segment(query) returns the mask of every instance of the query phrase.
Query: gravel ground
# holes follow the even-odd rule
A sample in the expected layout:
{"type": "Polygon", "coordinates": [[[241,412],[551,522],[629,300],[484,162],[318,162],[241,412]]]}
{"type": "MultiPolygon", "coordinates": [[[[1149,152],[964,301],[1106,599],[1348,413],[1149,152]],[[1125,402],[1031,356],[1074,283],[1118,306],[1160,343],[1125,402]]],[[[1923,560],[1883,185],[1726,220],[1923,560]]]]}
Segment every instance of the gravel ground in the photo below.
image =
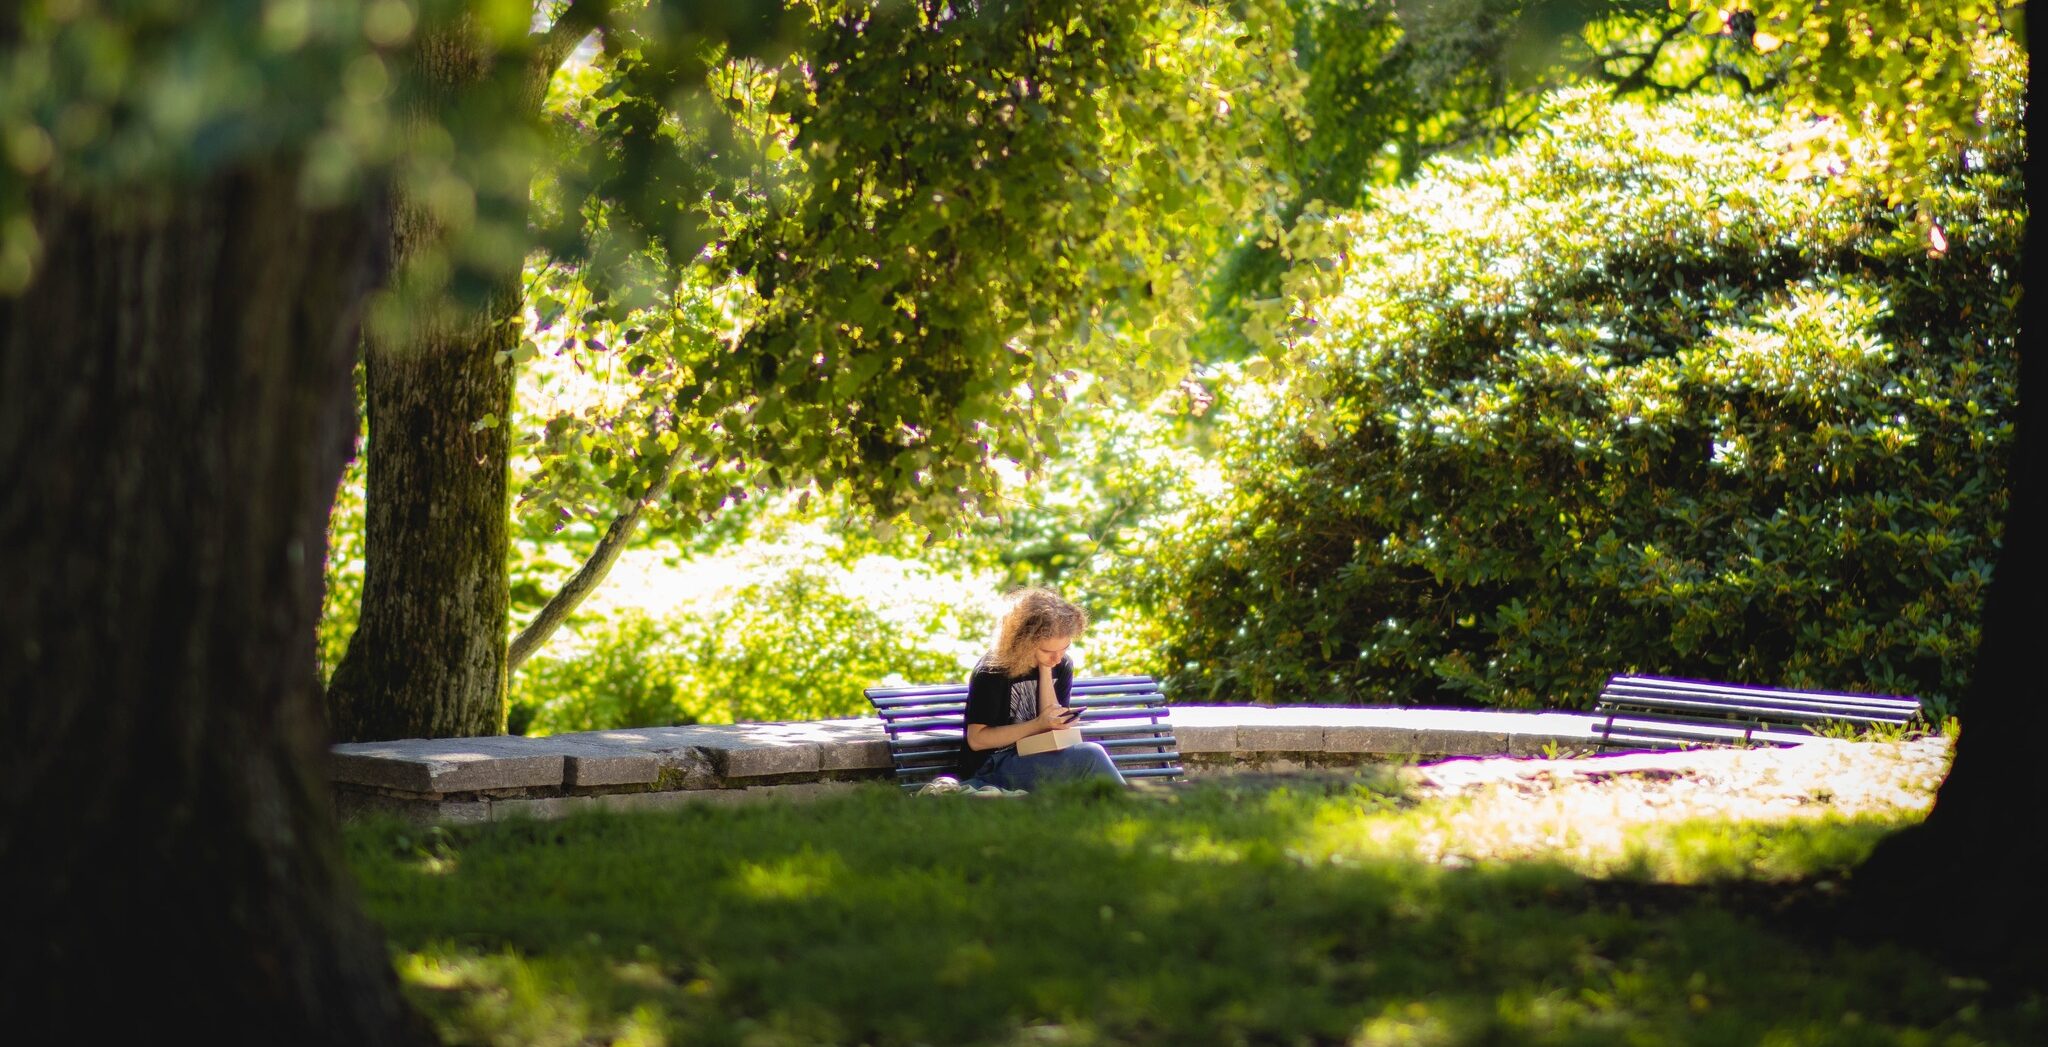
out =
{"type": "Polygon", "coordinates": [[[1953,748],[1949,738],[1934,737],[1895,742],[1850,742],[1825,739],[1786,748],[1696,750],[1688,752],[1626,754],[1568,759],[1457,759],[1403,770],[1417,799],[1446,799],[1440,829],[1419,841],[1424,856],[1455,864],[1465,860],[1560,852],[1597,866],[1626,852],[1631,835],[1666,824],[1705,819],[1768,822],[1800,818],[1925,813],[1948,766],[1953,748]]]}

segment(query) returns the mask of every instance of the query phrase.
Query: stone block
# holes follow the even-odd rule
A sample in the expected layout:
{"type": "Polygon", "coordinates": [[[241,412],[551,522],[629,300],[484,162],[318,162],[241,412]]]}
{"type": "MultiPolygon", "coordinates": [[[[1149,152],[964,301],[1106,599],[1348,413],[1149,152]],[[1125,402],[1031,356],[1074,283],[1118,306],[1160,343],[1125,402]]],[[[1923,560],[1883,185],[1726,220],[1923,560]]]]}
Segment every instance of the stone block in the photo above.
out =
{"type": "Polygon", "coordinates": [[[436,820],[445,823],[481,823],[490,819],[490,801],[476,800],[469,801],[448,801],[440,803],[435,812],[436,820]]]}
{"type": "Polygon", "coordinates": [[[731,804],[749,801],[780,790],[813,788],[827,783],[806,783],[792,786],[758,787],[739,789],[706,789],[659,792],[607,794],[579,796],[507,799],[491,801],[489,815],[494,821],[523,816],[544,819],[560,818],[577,812],[595,810],[626,812],[670,810],[692,804],[731,804]]]}
{"type": "Polygon", "coordinates": [[[375,815],[395,815],[413,822],[430,822],[437,816],[439,803],[430,799],[401,797],[342,785],[334,790],[335,810],[343,821],[354,821],[375,815]]]}
{"type": "Polygon", "coordinates": [[[808,782],[790,784],[747,787],[743,792],[750,800],[775,799],[790,801],[807,800],[836,795],[846,795],[861,787],[861,783],[849,782],[808,782]]]}
{"type": "Polygon", "coordinates": [[[1507,752],[1507,733],[1499,730],[1462,730],[1450,728],[1425,728],[1415,732],[1412,752],[1423,755],[1501,755],[1507,752]]]}
{"type": "Polygon", "coordinates": [[[667,810],[694,804],[728,804],[744,802],[750,789],[700,789],[695,790],[608,795],[589,798],[610,810],[626,811],[667,810]]]}
{"type": "Polygon", "coordinates": [[[1323,750],[1324,728],[1320,726],[1308,726],[1269,724],[1247,724],[1237,727],[1236,750],[1242,752],[1319,752],[1323,750]]]}
{"type": "MultiPolygon", "coordinates": [[[[652,783],[665,790],[716,789],[720,783],[720,774],[706,748],[721,739],[715,728],[688,726],[586,732],[557,736],[550,740],[617,755],[636,757],[653,761],[653,774],[618,782],[578,780],[578,785],[627,784],[652,783]]],[[[606,764],[604,770],[614,769],[637,775],[643,765],[606,764]]]]}
{"type": "Polygon", "coordinates": [[[820,772],[821,747],[817,743],[741,744],[711,747],[707,749],[713,765],[722,777],[728,779],[820,772]]]}
{"type": "Polygon", "coordinates": [[[331,747],[329,761],[330,779],[336,781],[416,793],[458,793],[511,788],[558,788],[564,779],[564,756],[536,748],[532,739],[499,736],[455,739],[415,739],[369,743],[343,743],[331,747]]]}
{"type": "Polygon", "coordinates": [[[693,747],[662,751],[657,756],[661,768],[657,779],[658,787],[665,791],[685,791],[716,790],[721,787],[722,777],[707,750],[693,747]]]}
{"type": "Polygon", "coordinates": [[[1575,753],[1597,750],[1600,737],[1598,729],[1601,718],[1575,713],[1552,713],[1533,716],[1531,725],[1527,729],[1509,731],[1509,751],[1515,755],[1540,756],[1548,744],[1563,753],[1575,753]]]}
{"type": "Polygon", "coordinates": [[[654,754],[663,767],[658,779],[663,788],[713,788],[726,780],[790,774],[819,773],[822,744],[864,738],[868,730],[880,734],[879,726],[864,729],[848,726],[856,721],[805,722],[686,726],[583,733],[572,737],[607,746],[654,754]]]}
{"type": "Polygon", "coordinates": [[[565,754],[564,785],[573,788],[657,783],[662,764],[657,755],[645,753],[592,752],[576,754],[565,754]]]}
{"type": "Polygon", "coordinates": [[[1217,725],[1213,724],[1197,725],[1175,723],[1173,730],[1179,750],[1183,753],[1231,752],[1237,749],[1237,727],[1230,725],[1217,725]]]}
{"type": "Polygon", "coordinates": [[[1335,753],[1362,753],[1413,754],[1416,731],[1408,727],[1383,725],[1342,725],[1324,727],[1324,751],[1335,753]]]}
{"type": "Polygon", "coordinates": [[[521,817],[544,819],[560,818],[573,810],[586,808],[597,797],[542,797],[499,799],[489,801],[488,814],[489,820],[502,820],[521,817]]]}
{"type": "Polygon", "coordinates": [[[1202,753],[1183,761],[1185,775],[1191,779],[1221,778],[1236,775],[1250,775],[1297,772],[1306,769],[1307,764],[1292,754],[1285,754],[1239,751],[1234,753],[1202,753]]]}
{"type": "Polygon", "coordinates": [[[1519,757],[1538,757],[1547,755],[1546,748],[1562,754],[1571,754],[1596,747],[1595,741],[1589,737],[1560,735],[1552,733],[1522,733],[1510,732],[1507,737],[1507,753],[1519,757]]]}
{"type": "Polygon", "coordinates": [[[824,771],[879,769],[893,769],[886,737],[867,739],[852,739],[823,743],[819,746],[819,770],[824,771]]]}

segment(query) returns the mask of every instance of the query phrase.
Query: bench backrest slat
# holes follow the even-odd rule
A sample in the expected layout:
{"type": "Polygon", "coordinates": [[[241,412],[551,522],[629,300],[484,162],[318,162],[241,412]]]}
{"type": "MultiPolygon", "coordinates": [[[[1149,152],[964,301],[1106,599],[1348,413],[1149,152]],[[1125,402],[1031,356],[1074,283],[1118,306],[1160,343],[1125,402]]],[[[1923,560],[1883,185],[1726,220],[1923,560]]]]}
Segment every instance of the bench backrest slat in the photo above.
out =
{"type": "Polygon", "coordinates": [[[1627,676],[1618,676],[1609,681],[1602,694],[1603,701],[1630,698],[1659,701],[1683,701],[1689,699],[1725,705],[1753,705],[1758,708],[1819,711],[1842,715],[1857,715],[1897,718],[1901,723],[1919,713],[1919,701],[1909,698],[1731,685],[1717,686],[1703,681],[1627,676]]]}
{"type": "Polygon", "coordinates": [[[1889,712],[1875,713],[1852,709],[1834,708],[1812,703],[1772,703],[1749,699],[1727,702],[1717,702],[1702,696],[1690,694],[1682,698],[1664,698],[1652,696],[1622,696],[1605,698],[1605,707],[1711,715],[1744,716],[1762,720],[1813,723],[1840,720],[1877,723],[1904,724],[1912,719],[1912,715],[1889,712]]]}
{"type": "MultiPolygon", "coordinates": [[[[1182,775],[1177,743],[1169,722],[1170,711],[1155,679],[1141,676],[1079,678],[1072,683],[1070,705],[1085,710],[1079,726],[1085,740],[1103,745],[1126,778],[1174,778],[1182,775]]],[[[864,692],[883,721],[897,778],[906,788],[915,788],[940,775],[953,773],[963,733],[967,687],[965,683],[869,688],[864,692]]]]}
{"type": "Polygon", "coordinates": [[[1920,713],[1919,701],[1913,698],[1761,687],[1690,679],[1621,675],[1609,680],[1593,710],[1606,718],[1598,727],[1604,745],[1671,746],[1688,743],[1793,744],[1813,738],[1812,727],[1827,723],[1905,725],[1920,713]]]}

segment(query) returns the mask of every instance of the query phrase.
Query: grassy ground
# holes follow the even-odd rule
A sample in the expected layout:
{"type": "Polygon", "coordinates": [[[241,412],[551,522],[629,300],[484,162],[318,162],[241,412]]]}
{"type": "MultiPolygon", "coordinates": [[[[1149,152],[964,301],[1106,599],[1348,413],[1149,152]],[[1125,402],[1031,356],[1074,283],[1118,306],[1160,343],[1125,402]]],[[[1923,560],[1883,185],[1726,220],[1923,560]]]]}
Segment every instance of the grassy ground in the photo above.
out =
{"type": "MultiPolygon", "coordinates": [[[[2038,997],[2000,996],[1913,953],[1775,929],[1774,898],[1822,892],[1887,830],[1922,816],[1930,780],[1905,757],[1861,786],[1823,769],[1777,766],[1589,775],[1493,760],[1360,777],[1241,778],[1134,796],[1081,787],[1027,798],[905,797],[886,785],[827,800],[424,830],[387,821],[352,827],[347,839],[372,912],[388,929],[407,990],[452,1041],[483,1043],[949,1044],[1240,1043],[1466,1044],[1471,1043],[1951,1044],[2048,1042],[2048,1018],[2038,997]],[[1719,799],[1762,793],[1762,813],[1740,805],[1701,817],[1660,793],[1703,783],[1719,799]]],[[[1899,918],[1940,918],[1940,891],[1930,888],[1927,911],[1899,918]]]]}

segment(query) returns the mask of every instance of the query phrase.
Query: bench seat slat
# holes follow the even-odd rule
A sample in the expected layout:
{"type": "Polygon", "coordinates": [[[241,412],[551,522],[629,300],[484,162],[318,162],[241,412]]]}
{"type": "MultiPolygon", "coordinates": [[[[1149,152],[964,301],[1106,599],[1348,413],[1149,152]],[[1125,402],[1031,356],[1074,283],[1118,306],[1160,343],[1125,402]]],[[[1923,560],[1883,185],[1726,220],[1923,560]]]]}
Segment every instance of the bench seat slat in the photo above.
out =
{"type": "Polygon", "coordinates": [[[1795,715],[1754,710],[1700,711],[1653,709],[1629,706],[1612,706],[1598,710],[1600,715],[1617,715],[1674,722],[1727,723],[1757,723],[1811,732],[1830,724],[1849,724],[1860,727],[1878,726],[1904,726],[1907,721],[1899,721],[1809,714],[1795,715]]]}
{"type": "MultiPolygon", "coordinates": [[[[1119,771],[1126,779],[1147,778],[1169,779],[1184,776],[1185,771],[1183,766],[1176,762],[1166,766],[1154,767],[1132,766],[1119,766],[1119,771]]],[[[899,773],[899,781],[907,789],[918,788],[944,773],[944,769],[935,767],[909,770],[899,773]]]]}
{"type": "MultiPolygon", "coordinates": [[[[1129,747],[1151,745],[1172,748],[1177,747],[1177,738],[1170,730],[1156,731],[1146,727],[1132,728],[1108,728],[1097,731],[1083,730],[1083,740],[1098,742],[1106,747],[1129,747]]],[[[893,751],[908,756],[929,753],[958,753],[961,738],[955,735],[950,737],[923,739],[897,746],[893,751]]]]}
{"type": "Polygon", "coordinates": [[[1788,747],[1801,743],[1780,738],[1758,737],[1746,740],[1738,738],[1731,740],[1697,737],[1618,732],[1602,739],[1601,745],[1634,749],[1678,750],[1706,747],[1769,747],[1773,748],[1788,747]]]}
{"type": "Polygon", "coordinates": [[[1765,725],[1744,725],[1725,722],[1710,725],[1678,722],[1626,719],[1595,728],[1603,737],[1644,736],[1693,741],[1739,743],[1746,741],[1780,744],[1796,744],[1812,740],[1815,736],[1806,732],[1774,730],[1765,725]]]}

